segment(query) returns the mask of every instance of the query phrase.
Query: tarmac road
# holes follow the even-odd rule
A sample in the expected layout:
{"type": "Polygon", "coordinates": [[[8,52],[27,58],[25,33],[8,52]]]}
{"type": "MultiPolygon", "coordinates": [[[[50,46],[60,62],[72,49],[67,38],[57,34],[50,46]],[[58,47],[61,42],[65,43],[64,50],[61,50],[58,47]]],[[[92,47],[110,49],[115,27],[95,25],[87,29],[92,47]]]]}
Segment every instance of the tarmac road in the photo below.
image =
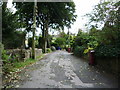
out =
{"type": "Polygon", "coordinates": [[[23,88],[116,88],[118,87],[117,78],[114,76],[98,69],[95,67],[87,65],[89,64],[85,60],[78,58],[72,55],[72,54],[65,51],[61,51],[60,50],[56,51],[46,55],[43,59],[39,61],[35,64],[27,68],[25,72],[24,73],[21,78],[21,83],[20,81],[18,85],[14,86],[16,87],[23,88]]]}

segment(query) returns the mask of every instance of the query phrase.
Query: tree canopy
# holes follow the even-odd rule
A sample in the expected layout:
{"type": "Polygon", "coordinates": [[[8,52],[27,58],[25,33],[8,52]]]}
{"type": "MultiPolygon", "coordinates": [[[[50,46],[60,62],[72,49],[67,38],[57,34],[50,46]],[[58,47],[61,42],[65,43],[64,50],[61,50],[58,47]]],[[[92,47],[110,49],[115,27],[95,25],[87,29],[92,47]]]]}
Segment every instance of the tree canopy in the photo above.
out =
{"type": "Polygon", "coordinates": [[[89,21],[87,25],[90,27],[91,26],[95,26],[97,28],[101,27],[101,25],[104,25],[105,26],[109,24],[109,26],[113,26],[114,25],[115,26],[119,24],[117,24],[119,20],[119,18],[118,18],[120,14],[119,15],[119,11],[120,7],[119,8],[120,2],[115,3],[111,2],[104,2],[102,3],[101,3],[95,6],[95,7],[92,12],[92,13],[87,14],[85,15],[89,17],[89,21]]]}
{"type": "MultiPolygon", "coordinates": [[[[43,43],[42,48],[44,51],[45,52],[46,45],[48,37],[46,36],[48,36],[48,32],[49,28],[50,27],[55,30],[60,29],[64,30],[64,28],[65,26],[69,28],[70,28],[71,24],[75,21],[77,16],[75,14],[75,6],[74,2],[64,2],[60,3],[56,2],[37,2],[36,17],[37,17],[36,20],[37,27],[39,27],[42,31],[42,36],[43,40],[42,38],[43,43]]],[[[20,3],[15,3],[16,5],[17,13],[20,15],[22,15],[22,19],[25,23],[26,21],[26,27],[27,31],[28,31],[32,29],[33,21],[33,8],[34,4],[33,2],[27,3],[29,2],[22,2],[20,3]]]]}
{"type": "Polygon", "coordinates": [[[3,43],[5,48],[14,48],[21,47],[21,46],[23,43],[24,37],[24,33],[20,31],[17,31],[18,28],[20,28],[20,23],[18,21],[19,18],[18,15],[14,14],[8,9],[6,5],[8,4],[4,2],[2,6],[2,41],[3,43]],[[19,43],[16,43],[17,42],[19,43]]]}
{"type": "MultiPolygon", "coordinates": [[[[55,28],[59,28],[61,27],[63,28],[65,26],[70,27],[70,23],[71,24],[75,21],[76,17],[75,13],[74,15],[75,11],[75,4],[72,2],[64,2],[60,3],[56,2],[38,2],[37,5],[37,26],[39,26],[40,24],[41,28],[42,28],[45,22],[45,21],[49,21],[48,22],[49,27],[55,28]]],[[[25,19],[22,21],[26,21],[26,23],[28,27],[32,25],[33,23],[33,4],[34,6],[33,2],[18,2],[20,3],[16,3],[17,13],[21,13],[23,19],[25,19]]]]}

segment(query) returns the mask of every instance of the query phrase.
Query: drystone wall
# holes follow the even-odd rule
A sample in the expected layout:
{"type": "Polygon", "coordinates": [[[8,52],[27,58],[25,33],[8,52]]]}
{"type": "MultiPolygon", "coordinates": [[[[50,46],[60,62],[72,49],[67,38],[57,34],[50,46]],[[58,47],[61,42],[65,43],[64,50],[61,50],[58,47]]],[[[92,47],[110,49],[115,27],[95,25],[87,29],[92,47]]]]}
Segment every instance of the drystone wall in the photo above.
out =
{"type": "MultiPolygon", "coordinates": [[[[11,57],[12,60],[16,60],[21,61],[19,60],[24,60],[28,59],[32,57],[32,49],[7,49],[9,50],[5,50],[7,51],[7,56],[8,54],[10,58],[11,57]]],[[[42,55],[42,49],[37,49],[36,47],[35,52],[35,58],[40,57],[38,56],[42,55]]]]}

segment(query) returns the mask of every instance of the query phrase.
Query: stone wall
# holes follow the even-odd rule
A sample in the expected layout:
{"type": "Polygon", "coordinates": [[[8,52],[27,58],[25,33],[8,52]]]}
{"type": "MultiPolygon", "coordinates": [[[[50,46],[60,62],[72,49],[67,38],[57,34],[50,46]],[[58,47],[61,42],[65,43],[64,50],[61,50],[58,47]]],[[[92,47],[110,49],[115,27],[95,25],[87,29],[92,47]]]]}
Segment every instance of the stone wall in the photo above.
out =
{"type": "MultiPolygon", "coordinates": [[[[14,60],[15,59],[19,61],[20,60],[25,60],[31,58],[32,54],[32,49],[9,49],[7,50],[6,50],[8,55],[14,60]]],[[[36,47],[35,52],[35,58],[40,57],[38,56],[42,55],[42,49],[37,49],[36,47]]]]}
{"type": "Polygon", "coordinates": [[[42,49],[35,49],[35,58],[36,58],[42,55],[42,49]]]}

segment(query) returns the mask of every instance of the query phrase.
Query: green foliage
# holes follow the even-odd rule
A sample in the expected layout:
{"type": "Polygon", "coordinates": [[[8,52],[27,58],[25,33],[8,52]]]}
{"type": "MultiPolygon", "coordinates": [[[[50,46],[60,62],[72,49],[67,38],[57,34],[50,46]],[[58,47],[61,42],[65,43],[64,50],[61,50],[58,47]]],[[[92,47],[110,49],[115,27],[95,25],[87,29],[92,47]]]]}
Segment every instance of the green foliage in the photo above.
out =
{"type": "Polygon", "coordinates": [[[17,69],[22,68],[28,65],[35,63],[37,60],[32,59],[28,59],[24,62],[20,61],[21,62],[8,63],[7,63],[3,65],[3,69],[2,69],[4,74],[7,74],[8,73],[17,71],[17,69]]]}
{"type": "MultiPolygon", "coordinates": [[[[42,26],[40,27],[42,31],[42,48],[44,53],[46,50],[46,43],[48,39],[48,34],[49,30],[48,28],[50,27],[54,29],[54,30],[58,30],[62,28],[63,29],[66,25],[66,27],[70,27],[76,19],[77,15],[75,15],[75,6],[74,2],[62,2],[64,3],[52,2],[53,3],[49,2],[37,2],[37,15],[38,15],[36,19],[37,20],[36,25],[37,23],[37,27],[42,26]]],[[[32,29],[33,21],[33,8],[34,4],[33,2],[25,3],[27,2],[22,2],[20,3],[16,3],[15,7],[16,7],[17,10],[17,14],[21,16],[23,18],[25,18],[21,21],[25,22],[26,26],[26,30],[28,31],[32,29]]],[[[49,43],[48,45],[50,45],[49,43]]]]}
{"type": "Polygon", "coordinates": [[[8,64],[18,62],[19,60],[18,61],[19,56],[17,54],[13,54],[13,53],[8,54],[7,50],[3,50],[2,53],[2,58],[3,64],[8,64]]]}
{"type": "Polygon", "coordinates": [[[30,59],[32,58],[28,59],[24,62],[17,62],[13,64],[14,69],[23,67],[27,65],[29,65],[36,62],[38,60],[30,59]]]}
{"type": "MultiPolygon", "coordinates": [[[[19,60],[19,62],[16,58],[17,56],[16,55],[12,56],[7,55],[7,54],[6,50],[3,50],[2,55],[3,65],[2,63],[3,67],[3,73],[5,74],[11,72],[15,72],[17,69],[22,68],[28,65],[35,63],[37,60],[31,59],[32,58],[28,59],[27,59],[24,61],[19,60]]],[[[38,57],[36,58],[39,59],[40,59],[44,56],[42,55],[38,57]]],[[[48,50],[49,52],[52,50],[48,50]]]]}
{"type": "Polygon", "coordinates": [[[6,50],[3,50],[2,53],[2,58],[3,64],[10,63],[10,59],[9,55],[6,54],[6,50]]]}
{"type": "Polygon", "coordinates": [[[108,28],[112,29],[112,31],[116,31],[119,27],[119,23],[120,11],[119,13],[120,7],[119,8],[120,5],[120,1],[116,2],[118,3],[108,2],[104,2],[99,4],[94,7],[96,8],[94,8],[92,13],[85,15],[89,17],[89,21],[88,24],[85,25],[90,28],[90,27],[94,27],[93,26],[97,28],[101,28],[101,25],[108,28]]]}
{"type": "Polygon", "coordinates": [[[89,43],[87,43],[88,46],[94,48],[96,48],[98,45],[98,41],[92,40],[90,40],[89,43]]]}
{"type": "Polygon", "coordinates": [[[16,31],[18,32],[13,33],[15,34],[10,37],[4,38],[3,39],[3,43],[5,47],[5,49],[8,49],[19,48],[23,45],[24,47],[24,43],[25,37],[23,32],[16,31]],[[16,42],[17,42],[17,43],[16,44],[16,42]]]}
{"type": "Polygon", "coordinates": [[[39,60],[43,58],[44,56],[44,54],[41,55],[36,57],[36,60],[39,60]]]}
{"type": "Polygon", "coordinates": [[[58,47],[58,44],[54,41],[55,42],[51,42],[51,46],[58,47]]]}
{"type": "Polygon", "coordinates": [[[49,53],[53,51],[49,48],[47,48],[46,51],[46,53],[49,53]]]}
{"type": "MultiPolygon", "coordinates": [[[[35,46],[36,48],[40,48],[40,43],[42,42],[38,41],[41,39],[37,36],[35,38],[35,46]]],[[[28,46],[31,47],[32,47],[32,37],[28,38],[28,46]]]]}
{"type": "Polygon", "coordinates": [[[113,9],[113,3],[111,2],[105,2],[101,3],[95,6],[92,12],[93,13],[87,14],[85,15],[88,16],[90,18],[88,23],[87,26],[89,27],[93,26],[97,28],[100,27],[101,24],[103,24],[108,20],[110,11],[114,10],[113,9]],[[93,24],[94,23],[96,24],[93,24]]]}
{"type": "Polygon", "coordinates": [[[83,56],[84,54],[84,50],[87,48],[84,46],[76,46],[73,52],[75,54],[73,55],[79,56],[83,56]]]}
{"type": "Polygon", "coordinates": [[[90,46],[91,47],[95,47],[93,46],[97,45],[97,40],[95,36],[90,35],[87,33],[80,31],[79,30],[77,37],[75,39],[75,45],[79,45],[79,46],[83,45],[87,47],[90,46]]]}
{"type": "Polygon", "coordinates": [[[18,18],[18,16],[14,14],[6,7],[6,3],[4,1],[2,8],[2,31],[3,35],[2,35],[4,38],[10,36],[8,37],[12,37],[12,35],[14,32],[19,26],[19,24],[17,20],[18,18]]]}
{"type": "Polygon", "coordinates": [[[12,64],[5,64],[2,66],[2,70],[3,74],[5,74],[6,76],[7,73],[14,72],[12,64]]]}
{"type": "Polygon", "coordinates": [[[4,48],[15,48],[19,47],[24,43],[22,42],[24,39],[24,34],[21,30],[21,33],[20,31],[16,31],[16,29],[20,28],[20,22],[18,22],[19,17],[17,16],[19,15],[14,14],[8,9],[6,8],[6,4],[4,1],[2,8],[2,40],[3,42],[2,43],[4,44],[4,48]]]}
{"type": "MultiPolygon", "coordinates": [[[[114,58],[118,57],[119,59],[120,53],[120,47],[119,49],[120,43],[120,39],[119,41],[120,36],[119,21],[120,13],[119,15],[120,11],[119,13],[120,7],[119,7],[120,5],[120,1],[116,3],[108,2],[101,3],[97,5],[96,5],[91,14],[87,14],[90,18],[88,25],[89,28],[90,26],[90,30],[88,34],[86,32],[86,34],[80,31],[79,31],[77,36],[76,37],[74,44],[75,45],[82,46],[80,45],[85,46],[87,47],[88,46],[91,48],[95,49],[95,53],[96,57],[101,58],[114,58]],[[100,30],[96,29],[101,26],[99,25],[104,25],[102,29],[100,30]]],[[[89,51],[89,48],[88,48],[84,51],[85,53],[89,51]]]]}
{"type": "Polygon", "coordinates": [[[96,57],[101,58],[116,58],[120,57],[120,48],[114,45],[102,45],[98,46],[95,50],[95,53],[96,57]]]}
{"type": "Polygon", "coordinates": [[[101,44],[105,44],[110,45],[108,44],[113,44],[117,41],[118,37],[118,35],[117,35],[119,31],[118,32],[117,27],[115,31],[112,27],[104,27],[102,31],[100,32],[99,33],[98,39],[100,43],[101,44]]]}
{"type": "Polygon", "coordinates": [[[82,30],[79,30],[79,31],[74,41],[73,46],[73,51],[75,55],[79,55],[82,56],[89,52],[91,50],[97,47],[98,43],[98,42],[95,36],[89,35],[89,33],[82,32],[82,30]],[[77,47],[76,48],[76,46],[77,46],[77,47]]]}
{"type": "MultiPolygon", "coordinates": [[[[77,16],[75,14],[75,6],[74,2],[63,2],[65,3],[51,2],[53,3],[47,2],[48,3],[44,2],[40,2],[40,4],[38,1],[37,6],[38,7],[37,10],[38,12],[37,13],[39,18],[37,18],[37,26],[39,26],[39,24],[44,25],[46,22],[47,21],[49,25],[49,27],[52,27],[53,29],[58,28],[64,28],[64,26],[70,27],[70,23],[71,24],[75,21],[77,16]]],[[[22,2],[20,3],[16,3],[17,12],[18,14],[22,14],[22,17],[26,19],[22,20],[25,21],[28,28],[29,26],[31,30],[32,27],[31,27],[33,23],[33,4],[34,6],[33,2],[25,3],[26,2],[22,2]],[[31,23],[29,22],[30,20],[31,22],[31,23]]],[[[42,26],[41,29],[43,30],[42,26]]]]}
{"type": "MultiPolygon", "coordinates": [[[[58,38],[56,39],[60,39],[57,41],[61,43],[60,44],[64,44],[61,46],[62,45],[57,45],[60,46],[65,49],[66,48],[70,47],[69,48],[72,46],[73,46],[74,41],[73,41],[75,37],[75,36],[69,33],[66,34],[63,30],[62,32],[60,31],[58,35],[58,38]],[[60,40],[61,39],[63,40],[60,40]]],[[[56,43],[58,44],[59,43],[55,42],[56,43]]]]}
{"type": "Polygon", "coordinates": [[[65,39],[65,38],[58,37],[58,39],[57,37],[55,41],[56,43],[56,44],[62,48],[64,48],[66,40],[65,39]]]}
{"type": "Polygon", "coordinates": [[[6,54],[6,50],[4,50],[4,46],[0,41],[0,49],[1,51],[0,52],[2,52],[2,58],[1,56],[3,64],[8,63],[10,63],[9,58],[10,60],[9,55],[6,54]]]}

